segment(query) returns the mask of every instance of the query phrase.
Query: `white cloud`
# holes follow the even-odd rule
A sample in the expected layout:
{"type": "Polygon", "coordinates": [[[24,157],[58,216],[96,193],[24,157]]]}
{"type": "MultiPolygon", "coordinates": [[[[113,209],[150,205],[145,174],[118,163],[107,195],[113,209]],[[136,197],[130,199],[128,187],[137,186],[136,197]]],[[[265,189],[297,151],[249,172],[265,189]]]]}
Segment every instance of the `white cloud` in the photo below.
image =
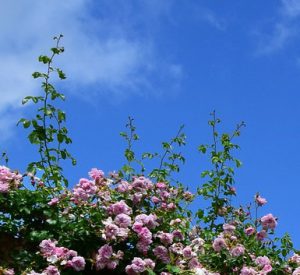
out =
{"type": "Polygon", "coordinates": [[[212,26],[221,31],[223,31],[227,28],[225,20],[222,19],[218,17],[210,10],[205,10],[203,9],[200,15],[201,19],[208,23],[212,26]]]}
{"type": "Polygon", "coordinates": [[[282,14],[285,16],[292,18],[298,17],[300,14],[300,1],[298,0],[282,0],[282,14]]]}
{"type": "Polygon", "coordinates": [[[300,7],[300,0],[281,0],[281,4],[279,10],[279,12],[272,30],[270,33],[257,33],[259,40],[258,54],[271,54],[276,52],[284,48],[288,45],[291,40],[299,36],[300,32],[299,31],[300,7]]]}
{"type": "Polygon", "coordinates": [[[4,137],[3,133],[8,131],[12,123],[11,113],[19,110],[21,100],[24,96],[37,93],[39,85],[37,81],[31,80],[31,73],[40,68],[36,61],[36,56],[42,53],[46,55],[53,42],[50,38],[61,33],[65,35],[62,43],[67,51],[58,59],[59,65],[66,73],[68,77],[69,92],[77,94],[84,92],[87,98],[101,94],[108,94],[112,97],[124,98],[133,94],[144,94],[151,95],[156,93],[160,87],[154,87],[150,81],[153,76],[160,77],[162,67],[164,71],[164,82],[174,83],[175,89],[182,74],[180,65],[170,63],[159,55],[151,34],[151,22],[158,21],[161,16],[168,15],[171,1],[155,1],[156,4],[139,5],[137,12],[129,2],[115,1],[65,0],[40,1],[34,0],[0,0],[0,58],[1,62],[0,71],[0,113],[1,117],[0,126],[0,140],[4,137]],[[141,24],[143,29],[139,29],[137,23],[141,24]],[[135,16],[138,11],[140,16],[135,16]],[[82,89],[90,87],[93,89],[82,89]]]}

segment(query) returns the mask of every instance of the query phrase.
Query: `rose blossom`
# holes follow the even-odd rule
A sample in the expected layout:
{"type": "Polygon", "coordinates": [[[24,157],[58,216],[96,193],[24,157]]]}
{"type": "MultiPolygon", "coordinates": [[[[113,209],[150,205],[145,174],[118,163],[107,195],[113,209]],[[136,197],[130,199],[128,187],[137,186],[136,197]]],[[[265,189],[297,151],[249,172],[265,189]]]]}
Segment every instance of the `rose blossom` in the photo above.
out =
{"type": "Polygon", "coordinates": [[[234,225],[228,224],[223,224],[223,229],[225,233],[227,233],[232,234],[236,228],[234,225]]]}
{"type": "Polygon", "coordinates": [[[166,248],[163,246],[159,246],[155,247],[153,251],[154,255],[164,263],[166,263],[166,264],[170,262],[170,260],[167,248],[166,248]]]}
{"type": "Polygon", "coordinates": [[[256,238],[261,241],[265,238],[266,238],[267,234],[265,230],[262,230],[256,234],[256,238]]]}
{"type": "Polygon", "coordinates": [[[244,230],[245,234],[249,236],[255,233],[256,229],[255,231],[255,228],[250,226],[251,227],[248,227],[244,230]]]}
{"type": "Polygon", "coordinates": [[[60,273],[58,269],[56,269],[58,268],[52,265],[49,266],[44,270],[42,274],[51,275],[59,275],[60,273]]]}
{"type": "Polygon", "coordinates": [[[266,265],[270,265],[271,263],[268,257],[266,256],[260,256],[255,259],[255,263],[261,267],[265,266],[266,265]]]}
{"type": "Polygon", "coordinates": [[[76,271],[80,271],[84,270],[85,266],[85,259],[83,257],[79,256],[76,256],[72,258],[71,263],[72,268],[76,271]]]}
{"type": "Polygon", "coordinates": [[[116,215],[121,214],[125,214],[130,215],[132,212],[131,208],[122,200],[120,201],[115,203],[109,206],[108,209],[107,208],[109,214],[113,214],[116,215]]]}
{"type": "Polygon", "coordinates": [[[220,252],[222,249],[226,247],[226,244],[224,238],[219,237],[217,238],[213,241],[213,248],[216,252],[220,252]]]}
{"type": "Polygon", "coordinates": [[[243,245],[238,245],[231,250],[231,255],[235,257],[237,257],[243,255],[245,253],[245,249],[243,245]]]}
{"type": "Polygon", "coordinates": [[[277,222],[275,217],[271,214],[268,214],[264,216],[260,219],[262,225],[264,229],[273,229],[277,226],[277,222]]]}
{"type": "Polygon", "coordinates": [[[119,214],[115,217],[114,221],[119,227],[126,228],[131,225],[131,217],[126,214],[125,214],[121,213],[123,214],[119,214]]]}
{"type": "Polygon", "coordinates": [[[293,275],[300,275],[300,267],[296,268],[292,274],[293,275]]]}
{"type": "Polygon", "coordinates": [[[243,267],[241,271],[240,275],[255,275],[259,273],[255,271],[256,270],[251,267],[243,267]]]}
{"type": "Polygon", "coordinates": [[[92,168],[90,172],[88,173],[91,178],[95,180],[98,180],[104,177],[104,172],[101,170],[96,169],[98,168],[92,168]]]}
{"type": "Polygon", "coordinates": [[[267,202],[267,200],[259,195],[256,195],[255,198],[255,200],[258,206],[262,206],[266,204],[267,202]]]}

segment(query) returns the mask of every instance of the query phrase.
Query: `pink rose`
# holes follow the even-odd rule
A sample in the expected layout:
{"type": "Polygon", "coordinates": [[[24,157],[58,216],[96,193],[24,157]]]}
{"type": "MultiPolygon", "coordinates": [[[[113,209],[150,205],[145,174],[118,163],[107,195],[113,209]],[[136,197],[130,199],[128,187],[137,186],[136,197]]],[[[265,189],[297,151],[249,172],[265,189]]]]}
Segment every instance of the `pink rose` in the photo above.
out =
{"type": "Polygon", "coordinates": [[[275,217],[271,214],[266,214],[268,215],[263,216],[260,220],[263,228],[266,229],[273,229],[277,226],[277,222],[275,217]]]}
{"type": "Polygon", "coordinates": [[[262,206],[266,204],[267,202],[267,200],[259,195],[258,194],[255,196],[255,200],[258,206],[262,206]]]}

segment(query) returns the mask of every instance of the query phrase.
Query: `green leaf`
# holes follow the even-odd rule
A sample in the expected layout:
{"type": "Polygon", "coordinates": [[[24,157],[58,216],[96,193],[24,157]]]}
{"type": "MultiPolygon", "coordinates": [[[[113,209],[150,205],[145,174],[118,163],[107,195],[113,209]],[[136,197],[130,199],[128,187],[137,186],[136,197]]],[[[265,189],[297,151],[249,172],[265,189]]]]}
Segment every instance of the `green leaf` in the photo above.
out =
{"type": "Polygon", "coordinates": [[[236,159],[235,158],[236,167],[239,168],[242,164],[242,162],[240,160],[236,159]]]}
{"type": "Polygon", "coordinates": [[[198,150],[204,154],[206,153],[207,149],[208,148],[204,145],[200,145],[198,148],[198,150]]]}
{"type": "Polygon", "coordinates": [[[58,69],[57,70],[57,71],[59,78],[63,80],[64,79],[66,79],[66,76],[62,70],[58,69]]]}
{"type": "Polygon", "coordinates": [[[126,158],[130,163],[133,159],[134,161],[134,152],[127,148],[125,151],[125,156],[126,158]]]}
{"type": "Polygon", "coordinates": [[[41,57],[40,55],[38,59],[40,63],[41,62],[45,64],[49,63],[51,59],[47,56],[41,55],[41,57]]]}

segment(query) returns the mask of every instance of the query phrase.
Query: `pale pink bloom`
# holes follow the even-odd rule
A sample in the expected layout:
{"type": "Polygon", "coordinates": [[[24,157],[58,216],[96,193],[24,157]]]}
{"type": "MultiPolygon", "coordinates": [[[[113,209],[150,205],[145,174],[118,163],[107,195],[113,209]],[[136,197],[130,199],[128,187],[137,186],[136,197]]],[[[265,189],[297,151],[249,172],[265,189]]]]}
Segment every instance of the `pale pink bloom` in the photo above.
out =
{"type": "Polygon", "coordinates": [[[233,225],[229,224],[223,224],[223,227],[224,233],[232,234],[235,230],[237,228],[233,225]]]}
{"type": "Polygon", "coordinates": [[[151,198],[151,201],[155,204],[159,203],[160,201],[160,199],[158,197],[154,196],[151,198]]]}
{"type": "Polygon", "coordinates": [[[141,232],[141,231],[143,227],[143,223],[139,222],[135,222],[132,227],[133,231],[137,233],[141,232]]]}
{"type": "Polygon", "coordinates": [[[259,266],[262,267],[266,265],[270,265],[271,263],[268,257],[266,256],[260,256],[255,259],[255,263],[259,266]]]}
{"type": "Polygon", "coordinates": [[[177,219],[171,220],[170,224],[171,226],[175,225],[180,224],[182,220],[179,218],[175,218],[177,219]]]}
{"type": "Polygon", "coordinates": [[[189,261],[188,265],[189,269],[191,269],[200,268],[201,266],[201,265],[198,260],[197,258],[193,258],[189,261]]]}
{"type": "Polygon", "coordinates": [[[145,263],[141,258],[135,257],[132,261],[131,265],[127,265],[125,269],[126,273],[130,275],[134,275],[139,274],[145,271],[145,263]]]}
{"type": "Polygon", "coordinates": [[[226,243],[224,238],[220,237],[216,238],[213,242],[213,248],[216,252],[220,252],[223,248],[226,248],[226,243]]]}
{"type": "Polygon", "coordinates": [[[146,269],[147,268],[154,269],[155,265],[155,262],[152,260],[148,258],[147,258],[145,259],[144,260],[146,269]]]}
{"type": "Polygon", "coordinates": [[[161,192],[160,191],[160,195],[163,200],[168,200],[166,199],[170,198],[171,194],[165,190],[161,192]]]}
{"type": "Polygon", "coordinates": [[[267,200],[259,195],[256,195],[255,198],[255,200],[258,206],[262,206],[266,204],[267,202],[267,200]]]}
{"type": "Polygon", "coordinates": [[[183,240],[184,238],[184,237],[181,231],[179,230],[174,230],[172,233],[174,238],[179,240],[183,240]]]}
{"type": "Polygon", "coordinates": [[[96,193],[97,189],[97,187],[94,182],[84,178],[82,178],[81,180],[80,178],[79,184],[77,186],[83,189],[86,193],[90,195],[94,195],[96,193]]]}
{"type": "Polygon", "coordinates": [[[16,173],[11,171],[8,167],[4,166],[0,166],[0,184],[2,184],[6,183],[11,184],[15,189],[19,185],[22,178],[22,175],[21,175],[16,172],[16,173]]]}
{"type": "Polygon", "coordinates": [[[162,204],[161,202],[161,208],[163,209],[167,209],[167,203],[163,202],[162,204]]]}
{"type": "Polygon", "coordinates": [[[275,217],[271,214],[266,214],[268,215],[263,216],[260,220],[263,228],[266,229],[273,229],[277,226],[277,222],[275,217]]]}
{"type": "Polygon", "coordinates": [[[151,229],[152,229],[159,225],[157,222],[157,216],[152,214],[148,215],[144,214],[140,214],[135,217],[135,222],[142,224],[145,226],[146,226],[151,229]]]}
{"type": "Polygon", "coordinates": [[[166,246],[169,245],[173,243],[173,234],[169,233],[165,233],[163,232],[161,233],[160,234],[159,232],[158,237],[162,243],[163,244],[166,246]]]}
{"type": "Polygon", "coordinates": [[[147,259],[149,258],[143,260],[143,259],[136,257],[132,260],[131,265],[126,266],[125,270],[127,274],[132,275],[134,275],[142,273],[148,268],[152,269],[155,267],[155,263],[150,259],[147,259]]]}
{"type": "Polygon", "coordinates": [[[45,256],[47,257],[50,256],[54,253],[56,246],[56,242],[51,241],[53,240],[47,239],[49,240],[44,240],[39,244],[40,250],[44,257],[45,256]]]}
{"type": "Polygon", "coordinates": [[[258,273],[256,270],[251,267],[243,267],[241,271],[240,275],[257,275],[258,273]]]}
{"type": "Polygon", "coordinates": [[[104,177],[104,172],[101,170],[96,169],[98,168],[92,168],[90,172],[88,173],[91,178],[95,180],[98,180],[104,177]]]}
{"type": "Polygon", "coordinates": [[[8,183],[4,183],[0,181],[0,193],[7,193],[9,190],[9,184],[8,183]]]}
{"type": "Polygon", "coordinates": [[[292,255],[289,259],[290,262],[295,263],[299,265],[300,265],[300,255],[294,253],[293,256],[292,255]]]}
{"type": "Polygon", "coordinates": [[[170,260],[167,248],[166,248],[163,246],[159,246],[155,247],[153,251],[154,255],[164,263],[166,263],[166,264],[170,262],[170,260]]]}
{"type": "Polygon", "coordinates": [[[152,182],[148,179],[142,176],[140,177],[135,177],[131,185],[135,191],[140,192],[146,191],[153,188],[153,186],[152,182]]]}
{"type": "Polygon", "coordinates": [[[198,253],[196,254],[204,254],[205,250],[204,252],[204,246],[203,248],[204,242],[205,241],[201,238],[197,238],[193,240],[192,241],[191,246],[192,246],[194,251],[198,253]]]}
{"type": "Polygon", "coordinates": [[[53,206],[51,205],[56,205],[59,201],[59,199],[55,197],[56,198],[52,198],[48,203],[48,205],[53,206]]]}
{"type": "Polygon", "coordinates": [[[115,203],[109,206],[107,210],[109,214],[113,214],[116,215],[121,214],[125,214],[130,215],[132,213],[132,209],[122,200],[120,201],[115,203]]]}
{"type": "Polygon", "coordinates": [[[72,267],[75,271],[80,271],[84,270],[85,266],[85,260],[84,258],[80,256],[75,256],[77,257],[73,257],[71,261],[72,267]]]}
{"type": "Polygon", "coordinates": [[[233,235],[234,236],[230,236],[230,240],[232,241],[236,241],[237,239],[237,237],[233,235]]]}
{"type": "Polygon", "coordinates": [[[131,225],[131,217],[126,214],[119,214],[115,217],[114,221],[119,227],[126,228],[131,225]]]}
{"type": "Polygon", "coordinates": [[[88,194],[80,187],[75,187],[73,190],[73,192],[74,202],[77,203],[81,200],[85,201],[89,198],[89,194],[88,194]]]}
{"type": "Polygon", "coordinates": [[[123,193],[130,192],[128,191],[132,190],[132,186],[130,185],[129,184],[127,181],[121,181],[118,185],[116,189],[118,192],[123,193]]]}
{"type": "Polygon", "coordinates": [[[249,226],[251,227],[249,227],[244,230],[245,234],[249,236],[254,234],[256,230],[254,229],[256,228],[249,226]]]}
{"type": "Polygon", "coordinates": [[[117,236],[119,231],[119,227],[116,225],[112,223],[108,224],[107,224],[104,229],[104,233],[105,239],[109,240],[113,240],[116,239],[117,236]]]}
{"type": "Polygon", "coordinates": [[[152,234],[150,230],[146,227],[143,227],[138,233],[139,240],[136,247],[137,247],[138,250],[143,253],[146,254],[148,250],[150,245],[152,242],[152,234]]]}
{"type": "Polygon", "coordinates": [[[263,268],[262,270],[264,273],[265,274],[266,274],[272,271],[272,266],[270,264],[266,264],[263,268]]]}
{"type": "Polygon", "coordinates": [[[188,201],[191,201],[193,198],[193,194],[191,192],[187,191],[183,193],[183,198],[188,201]]]}
{"type": "Polygon", "coordinates": [[[173,203],[169,203],[167,206],[168,209],[171,210],[175,210],[176,209],[176,205],[172,202],[173,203]]]}
{"type": "Polygon", "coordinates": [[[106,268],[110,269],[114,269],[116,268],[118,264],[120,259],[122,258],[123,254],[118,252],[117,255],[113,253],[113,251],[112,247],[107,244],[105,244],[98,250],[98,254],[96,256],[96,269],[98,270],[106,268]]]}
{"type": "Polygon", "coordinates": [[[64,247],[55,247],[54,252],[53,250],[53,255],[55,255],[59,258],[66,258],[67,252],[70,251],[66,248],[64,247]]]}
{"type": "Polygon", "coordinates": [[[161,182],[158,182],[158,184],[157,182],[155,186],[159,189],[165,189],[167,187],[165,183],[161,182]]]}
{"type": "Polygon", "coordinates": [[[14,269],[5,269],[3,274],[6,275],[14,275],[15,274],[14,269]]]}
{"type": "Polygon", "coordinates": [[[237,257],[243,255],[245,252],[245,247],[242,245],[240,244],[236,246],[231,250],[231,254],[233,257],[237,257]]]}
{"type": "Polygon", "coordinates": [[[256,234],[256,238],[261,241],[265,238],[266,238],[267,234],[268,233],[264,230],[262,230],[256,234]]]}
{"type": "Polygon", "coordinates": [[[112,256],[113,252],[113,251],[112,247],[107,244],[103,245],[98,251],[98,256],[101,258],[108,259],[112,256]]]}
{"type": "Polygon", "coordinates": [[[60,273],[56,266],[51,265],[47,267],[43,272],[44,274],[49,275],[59,275],[60,273]]]}
{"type": "Polygon", "coordinates": [[[140,203],[143,197],[143,194],[141,193],[135,193],[133,196],[132,200],[133,204],[137,204],[140,203]]]}
{"type": "Polygon", "coordinates": [[[169,249],[172,253],[178,254],[181,255],[182,253],[182,251],[184,247],[182,243],[175,243],[171,245],[169,249]]]}
{"type": "Polygon", "coordinates": [[[193,252],[191,247],[190,246],[186,246],[182,251],[183,256],[188,259],[196,256],[197,255],[193,252]]]}
{"type": "Polygon", "coordinates": [[[300,275],[300,267],[296,268],[293,272],[292,275],[300,275]]]}

